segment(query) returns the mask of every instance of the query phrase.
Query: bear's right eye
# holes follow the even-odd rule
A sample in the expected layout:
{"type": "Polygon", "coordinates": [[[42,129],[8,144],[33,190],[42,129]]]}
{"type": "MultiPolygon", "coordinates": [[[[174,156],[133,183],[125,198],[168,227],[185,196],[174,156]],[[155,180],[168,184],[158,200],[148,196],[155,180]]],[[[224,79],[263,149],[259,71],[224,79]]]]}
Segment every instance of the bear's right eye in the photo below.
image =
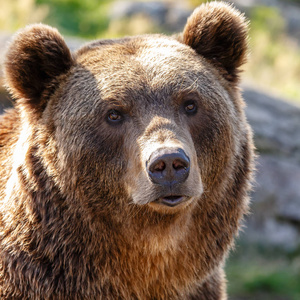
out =
{"type": "Polygon", "coordinates": [[[116,110],[110,110],[108,113],[108,114],[107,118],[110,123],[117,123],[123,120],[123,115],[119,112],[116,110]]]}

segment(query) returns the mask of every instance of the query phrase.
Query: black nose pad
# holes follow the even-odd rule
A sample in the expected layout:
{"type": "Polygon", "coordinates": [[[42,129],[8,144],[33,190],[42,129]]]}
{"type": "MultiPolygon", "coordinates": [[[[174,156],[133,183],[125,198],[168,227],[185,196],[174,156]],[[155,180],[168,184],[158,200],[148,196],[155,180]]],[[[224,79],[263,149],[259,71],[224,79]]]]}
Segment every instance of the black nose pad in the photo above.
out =
{"type": "Polygon", "coordinates": [[[190,161],[188,157],[182,149],[178,148],[161,148],[152,153],[147,163],[147,168],[148,174],[150,178],[154,183],[162,185],[173,185],[183,183],[188,177],[190,169],[190,161]]]}

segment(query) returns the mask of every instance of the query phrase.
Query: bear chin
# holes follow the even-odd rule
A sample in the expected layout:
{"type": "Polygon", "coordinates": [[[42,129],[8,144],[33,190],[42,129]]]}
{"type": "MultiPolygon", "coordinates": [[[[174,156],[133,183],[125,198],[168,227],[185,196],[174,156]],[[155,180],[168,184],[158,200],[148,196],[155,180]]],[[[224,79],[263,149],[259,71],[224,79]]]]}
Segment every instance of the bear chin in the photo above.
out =
{"type": "Polygon", "coordinates": [[[196,204],[196,200],[194,198],[185,196],[168,196],[166,197],[157,199],[148,203],[149,207],[155,211],[165,214],[172,214],[179,213],[182,211],[190,210],[196,204]]]}

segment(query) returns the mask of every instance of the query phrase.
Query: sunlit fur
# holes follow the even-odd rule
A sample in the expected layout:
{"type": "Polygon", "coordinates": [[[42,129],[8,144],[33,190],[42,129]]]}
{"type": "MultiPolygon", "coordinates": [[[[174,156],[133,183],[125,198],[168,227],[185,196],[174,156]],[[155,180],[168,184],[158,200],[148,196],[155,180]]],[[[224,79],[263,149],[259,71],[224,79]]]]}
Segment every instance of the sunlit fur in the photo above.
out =
{"type": "Polygon", "coordinates": [[[238,69],[245,60],[247,52],[247,24],[243,16],[229,5],[218,2],[199,6],[188,20],[183,33],[170,37],[162,35],[147,35],[114,40],[95,41],[84,46],[72,54],[56,29],[40,24],[27,27],[16,35],[8,49],[5,62],[5,73],[7,85],[16,101],[15,107],[0,117],[0,299],[187,299],[226,300],[226,279],[223,271],[224,261],[239,230],[243,216],[248,210],[248,196],[253,166],[252,134],[243,112],[244,105],[238,86],[238,69]],[[187,201],[174,208],[155,203],[156,199],[167,195],[167,188],[153,183],[147,173],[147,161],[155,150],[169,147],[182,149],[190,159],[190,173],[186,180],[170,192],[186,196],[187,201]],[[122,122],[111,123],[107,117],[111,109],[122,112],[122,122]],[[185,102],[191,100],[197,104],[197,113],[189,116],[185,111],[185,102]]]}

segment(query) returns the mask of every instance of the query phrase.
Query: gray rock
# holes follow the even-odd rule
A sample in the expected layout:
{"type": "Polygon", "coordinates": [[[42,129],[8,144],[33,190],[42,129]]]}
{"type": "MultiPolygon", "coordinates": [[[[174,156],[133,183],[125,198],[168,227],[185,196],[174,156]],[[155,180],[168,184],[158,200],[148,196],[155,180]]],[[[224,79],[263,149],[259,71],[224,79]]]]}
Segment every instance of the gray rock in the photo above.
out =
{"type": "Polygon", "coordinates": [[[256,145],[259,151],[263,153],[271,153],[282,156],[288,156],[289,158],[293,158],[300,163],[300,108],[287,102],[250,89],[244,89],[244,97],[247,103],[247,107],[246,111],[248,119],[255,133],[256,145]]]}
{"type": "Polygon", "coordinates": [[[300,166],[291,161],[276,157],[262,154],[258,160],[255,190],[252,195],[251,214],[247,220],[246,236],[251,242],[255,241],[270,246],[278,246],[288,250],[295,250],[300,244],[300,166]]]}
{"type": "Polygon", "coordinates": [[[191,13],[191,9],[187,7],[185,2],[174,2],[151,1],[147,2],[125,1],[118,1],[112,4],[111,11],[111,19],[120,19],[132,17],[132,16],[142,14],[148,16],[152,20],[155,25],[160,27],[165,30],[171,32],[177,32],[182,30],[185,24],[188,17],[191,13]]]}
{"type": "Polygon", "coordinates": [[[271,246],[277,246],[290,251],[297,249],[300,245],[300,107],[288,103],[267,95],[249,89],[245,89],[244,96],[248,106],[246,110],[248,119],[254,131],[254,136],[259,155],[257,166],[256,182],[252,196],[252,213],[248,218],[244,238],[271,246]]]}
{"type": "Polygon", "coordinates": [[[4,111],[6,109],[13,106],[13,102],[7,93],[3,92],[2,93],[0,89],[0,113],[1,115],[4,111]]]}
{"type": "Polygon", "coordinates": [[[128,18],[133,16],[137,14],[144,14],[150,17],[156,24],[161,26],[164,22],[168,9],[167,4],[163,2],[154,1],[148,2],[123,1],[122,1],[117,1],[112,5],[111,14],[111,18],[114,19],[128,18]]]}

